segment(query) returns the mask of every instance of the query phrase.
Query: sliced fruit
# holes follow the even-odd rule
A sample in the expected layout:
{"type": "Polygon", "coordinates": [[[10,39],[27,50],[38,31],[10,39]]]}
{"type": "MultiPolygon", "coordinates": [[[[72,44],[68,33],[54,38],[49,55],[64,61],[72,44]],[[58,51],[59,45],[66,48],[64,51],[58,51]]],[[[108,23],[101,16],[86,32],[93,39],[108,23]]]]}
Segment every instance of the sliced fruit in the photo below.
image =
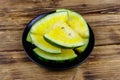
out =
{"type": "Polygon", "coordinates": [[[32,27],[30,31],[31,32],[37,34],[43,35],[44,34],[50,30],[52,29],[50,28],[54,26],[53,25],[60,21],[62,21],[66,22],[67,18],[68,18],[67,13],[66,11],[61,11],[63,12],[56,12],[48,15],[36,22],[32,27]]]}
{"type": "Polygon", "coordinates": [[[82,46],[77,48],[74,48],[80,53],[84,52],[87,47],[89,42],[89,37],[88,39],[84,39],[84,43],[86,43],[82,46]]]}
{"type": "Polygon", "coordinates": [[[45,39],[49,42],[63,47],[70,48],[78,47],[84,45],[83,39],[75,32],[65,23],[63,23],[65,22],[61,23],[52,30],[49,32],[45,34],[44,35],[45,39]]]}
{"type": "Polygon", "coordinates": [[[32,41],[30,35],[30,31],[27,35],[26,41],[28,41],[28,42],[32,43],[32,41]]]}
{"type": "Polygon", "coordinates": [[[89,29],[87,24],[83,17],[79,14],[73,11],[65,9],[59,9],[55,11],[57,12],[66,11],[68,14],[68,21],[67,22],[71,28],[77,32],[78,34],[84,38],[90,37],[89,36],[89,29]]]}
{"type": "Polygon", "coordinates": [[[77,56],[72,49],[62,49],[62,50],[61,54],[51,54],[42,50],[38,48],[33,49],[33,51],[40,57],[46,60],[50,60],[59,61],[70,60],[76,58],[77,56]]]}
{"type": "Polygon", "coordinates": [[[61,49],[57,47],[50,44],[44,40],[43,36],[39,35],[38,35],[31,33],[30,36],[34,45],[35,45],[39,48],[47,52],[52,53],[61,53],[61,49]]]}

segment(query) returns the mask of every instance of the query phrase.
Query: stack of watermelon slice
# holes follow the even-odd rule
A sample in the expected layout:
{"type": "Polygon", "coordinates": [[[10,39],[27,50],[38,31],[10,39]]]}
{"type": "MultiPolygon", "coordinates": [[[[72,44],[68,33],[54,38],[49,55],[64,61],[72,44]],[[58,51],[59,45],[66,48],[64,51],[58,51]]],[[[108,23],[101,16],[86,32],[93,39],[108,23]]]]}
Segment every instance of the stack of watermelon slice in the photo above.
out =
{"type": "Polygon", "coordinates": [[[75,59],[77,56],[77,55],[74,50],[76,50],[81,54],[86,48],[89,42],[89,29],[87,24],[83,17],[79,14],[73,11],[66,9],[59,9],[55,12],[50,14],[37,21],[37,22],[32,25],[32,27],[29,32],[26,39],[27,41],[36,46],[37,47],[33,49],[34,53],[44,60],[50,61],[48,60],[56,61],[61,62],[59,61],[71,60],[75,59]]]}

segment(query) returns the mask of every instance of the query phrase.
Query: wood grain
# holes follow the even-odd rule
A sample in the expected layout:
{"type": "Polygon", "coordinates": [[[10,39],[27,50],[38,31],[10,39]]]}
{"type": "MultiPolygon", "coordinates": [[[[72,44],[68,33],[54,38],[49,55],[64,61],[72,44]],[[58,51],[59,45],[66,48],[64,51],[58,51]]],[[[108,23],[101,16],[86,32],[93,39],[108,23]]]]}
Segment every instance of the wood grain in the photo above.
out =
{"type": "Polygon", "coordinates": [[[16,79],[26,80],[41,79],[39,80],[47,79],[44,77],[49,77],[49,80],[56,80],[56,77],[60,79],[59,80],[78,80],[83,80],[90,79],[88,80],[101,79],[114,79],[114,77],[119,79],[120,74],[120,70],[118,69],[120,66],[119,64],[120,60],[120,45],[110,45],[105,46],[99,46],[95,47],[94,51],[88,60],[84,63],[76,68],[71,69],[63,71],[51,71],[44,68],[35,64],[28,59],[24,53],[24,51],[20,51],[6,52],[1,52],[0,55],[0,68],[2,71],[0,73],[1,78],[4,78],[6,75],[5,80],[11,79],[12,80],[18,78],[16,79]],[[109,53],[108,51],[109,49],[109,53]],[[31,74],[32,73],[34,74],[31,74]]]}
{"type": "Polygon", "coordinates": [[[119,56],[120,58],[120,52],[119,48],[120,50],[120,45],[106,45],[108,46],[103,46],[95,47],[94,51],[93,53],[87,61],[87,62],[78,68],[82,69],[80,68],[84,69],[83,72],[83,73],[86,78],[86,79],[90,80],[88,79],[93,80],[100,79],[105,80],[103,79],[108,80],[112,80],[116,79],[114,80],[119,80],[120,72],[120,68],[119,70],[120,65],[119,64],[120,60],[119,56]]]}
{"type": "Polygon", "coordinates": [[[0,0],[0,80],[120,80],[120,28],[120,4],[119,0],[106,0],[100,1],[102,0],[23,0],[0,0]],[[23,31],[26,25],[30,20],[39,15],[43,13],[49,12],[54,10],[58,8],[66,8],[74,10],[83,15],[86,20],[93,30],[93,31],[95,35],[95,46],[94,50],[88,60],[86,61],[82,64],[77,67],[68,70],[60,71],[52,71],[45,68],[41,66],[39,66],[34,63],[29,59],[28,59],[23,50],[21,40],[23,31]]]}

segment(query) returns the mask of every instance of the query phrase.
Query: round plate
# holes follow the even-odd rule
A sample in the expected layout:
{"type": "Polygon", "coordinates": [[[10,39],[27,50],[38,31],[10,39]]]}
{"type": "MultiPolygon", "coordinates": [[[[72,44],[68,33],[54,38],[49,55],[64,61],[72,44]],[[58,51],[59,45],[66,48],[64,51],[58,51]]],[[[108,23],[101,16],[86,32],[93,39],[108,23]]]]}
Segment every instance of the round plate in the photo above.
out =
{"type": "Polygon", "coordinates": [[[71,68],[79,64],[80,64],[86,60],[92,51],[94,47],[94,43],[95,41],[93,32],[89,25],[88,24],[90,34],[89,41],[89,43],[87,47],[84,52],[80,53],[79,53],[76,51],[75,51],[78,56],[77,58],[72,61],[66,61],[62,63],[56,63],[51,61],[47,62],[40,60],[39,57],[34,54],[33,49],[34,47],[35,49],[35,46],[28,42],[26,40],[27,35],[31,28],[33,24],[47,15],[52,13],[55,11],[49,13],[45,13],[38,16],[37,17],[30,21],[24,30],[22,38],[22,43],[24,50],[29,58],[34,62],[38,64],[39,65],[41,65],[50,69],[58,70],[71,68]]]}

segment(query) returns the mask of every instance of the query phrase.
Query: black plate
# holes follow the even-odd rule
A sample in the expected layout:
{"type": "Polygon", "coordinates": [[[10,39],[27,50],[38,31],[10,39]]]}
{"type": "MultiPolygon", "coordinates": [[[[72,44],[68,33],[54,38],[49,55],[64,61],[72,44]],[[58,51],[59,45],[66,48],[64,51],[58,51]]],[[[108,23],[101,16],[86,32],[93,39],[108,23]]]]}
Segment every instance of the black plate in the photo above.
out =
{"type": "Polygon", "coordinates": [[[30,23],[28,23],[28,24],[24,30],[22,38],[22,41],[23,47],[27,55],[31,60],[39,65],[41,65],[50,69],[58,70],[71,68],[77,65],[82,63],[82,62],[86,60],[92,51],[94,47],[94,43],[95,41],[93,32],[89,25],[88,24],[90,32],[90,36],[89,43],[85,51],[82,53],[81,54],[76,51],[75,51],[77,55],[78,53],[78,57],[72,61],[66,61],[63,63],[57,63],[50,61],[52,62],[45,62],[41,60],[36,56],[32,50],[34,47],[35,49],[35,46],[28,42],[26,40],[27,35],[30,30],[30,29],[35,22],[36,22],[47,15],[52,13],[54,12],[49,12],[51,13],[46,13],[42,14],[30,21],[30,23]]]}

